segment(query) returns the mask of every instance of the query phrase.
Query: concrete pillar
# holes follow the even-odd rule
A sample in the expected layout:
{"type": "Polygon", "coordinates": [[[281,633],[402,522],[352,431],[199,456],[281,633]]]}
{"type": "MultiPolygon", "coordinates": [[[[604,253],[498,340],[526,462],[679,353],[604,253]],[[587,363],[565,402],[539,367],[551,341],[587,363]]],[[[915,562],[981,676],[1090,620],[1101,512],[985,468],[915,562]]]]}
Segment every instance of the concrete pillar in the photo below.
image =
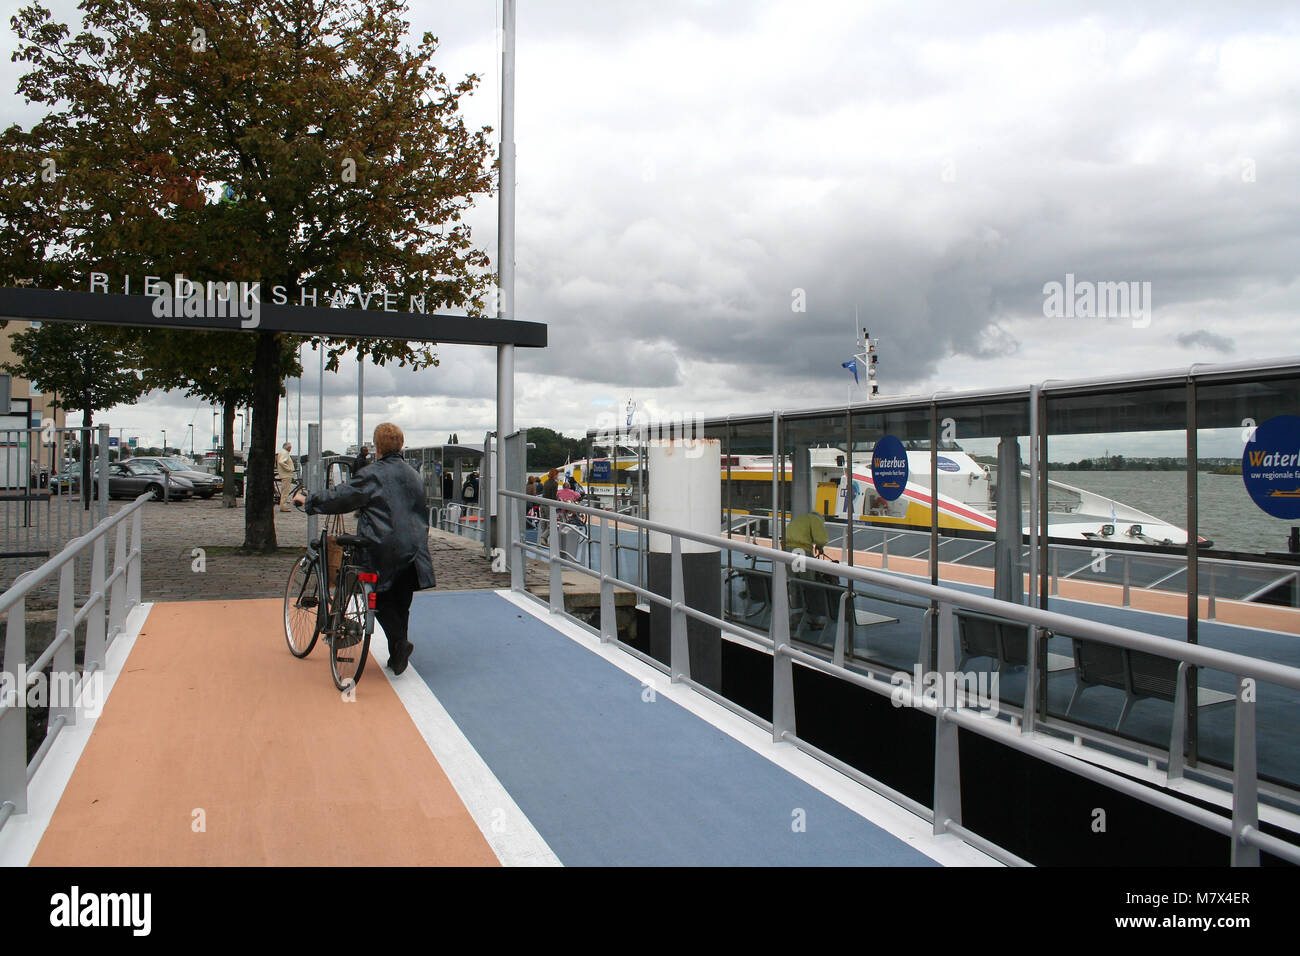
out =
{"type": "MultiPolygon", "coordinates": [[[[648,447],[649,519],[673,528],[718,535],[721,508],[720,445],[719,439],[652,439],[648,447]]],[[[684,605],[721,618],[720,550],[682,539],[680,552],[684,605]]],[[[719,629],[688,617],[686,625],[690,678],[717,692],[721,692],[721,635],[719,629]]],[[[669,598],[672,592],[672,539],[667,533],[649,533],[648,588],[669,598]]],[[[650,622],[650,652],[658,660],[670,664],[672,623],[670,610],[651,601],[650,622]]]]}

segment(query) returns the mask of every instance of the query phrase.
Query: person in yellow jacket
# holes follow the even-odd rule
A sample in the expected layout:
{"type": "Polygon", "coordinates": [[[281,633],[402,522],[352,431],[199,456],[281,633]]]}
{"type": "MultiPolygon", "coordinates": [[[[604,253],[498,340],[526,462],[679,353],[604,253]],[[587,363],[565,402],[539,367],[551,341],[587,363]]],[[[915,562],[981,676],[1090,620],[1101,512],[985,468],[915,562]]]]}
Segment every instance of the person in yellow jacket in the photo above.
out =
{"type": "Polygon", "coordinates": [[[281,485],[280,498],[280,511],[285,512],[290,511],[289,502],[295,471],[293,461],[290,454],[291,446],[290,442],[285,442],[281,450],[276,457],[276,473],[281,485]]]}

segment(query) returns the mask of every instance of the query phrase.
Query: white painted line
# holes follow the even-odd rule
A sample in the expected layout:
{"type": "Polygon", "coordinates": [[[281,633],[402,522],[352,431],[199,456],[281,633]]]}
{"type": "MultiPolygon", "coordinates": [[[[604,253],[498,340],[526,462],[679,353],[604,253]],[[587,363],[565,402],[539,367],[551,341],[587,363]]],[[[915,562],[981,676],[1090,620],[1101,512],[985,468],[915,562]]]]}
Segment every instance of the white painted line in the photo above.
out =
{"type": "Polygon", "coordinates": [[[443,707],[431,689],[412,667],[398,677],[388,670],[387,638],[377,621],[371,643],[371,654],[419,730],[427,745],[503,866],[562,866],[561,862],[443,707]]]}
{"type": "Polygon", "coordinates": [[[0,833],[0,866],[28,866],[47,828],[130,653],[153,604],[148,602],[135,606],[127,617],[122,630],[108,649],[103,673],[102,696],[97,705],[84,709],[79,697],[75,725],[64,727],[28,786],[28,813],[11,816],[0,833]]]}
{"type": "Polygon", "coordinates": [[[602,644],[597,637],[525,596],[501,589],[495,593],[583,646],[669,700],[723,732],[766,759],[943,866],[1003,866],[999,862],[950,834],[935,836],[929,822],[830,767],[791,744],[772,742],[771,734],[750,721],[680,684],[672,684],[665,674],[612,645],[602,644]]]}

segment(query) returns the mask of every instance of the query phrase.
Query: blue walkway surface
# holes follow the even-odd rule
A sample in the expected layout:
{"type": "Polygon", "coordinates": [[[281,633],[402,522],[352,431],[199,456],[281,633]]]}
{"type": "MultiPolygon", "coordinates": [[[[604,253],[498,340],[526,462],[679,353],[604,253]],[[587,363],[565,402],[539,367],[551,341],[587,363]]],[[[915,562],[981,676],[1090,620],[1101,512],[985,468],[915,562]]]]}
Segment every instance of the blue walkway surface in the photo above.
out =
{"type": "Polygon", "coordinates": [[[651,695],[637,680],[493,592],[417,594],[412,607],[410,635],[417,648],[410,661],[536,829],[565,865],[935,865],[932,860],[664,697],[651,695]]]}

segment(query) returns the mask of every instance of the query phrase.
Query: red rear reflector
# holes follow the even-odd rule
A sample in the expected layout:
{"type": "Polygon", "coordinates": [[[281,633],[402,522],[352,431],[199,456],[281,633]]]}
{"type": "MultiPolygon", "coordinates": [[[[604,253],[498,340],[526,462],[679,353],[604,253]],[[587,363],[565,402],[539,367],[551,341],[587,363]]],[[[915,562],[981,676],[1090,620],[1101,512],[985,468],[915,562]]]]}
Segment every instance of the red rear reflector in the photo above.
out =
{"type": "Polygon", "coordinates": [[[367,595],[368,601],[368,608],[372,610],[376,609],[376,601],[377,595],[375,592],[371,592],[367,595]]]}
{"type": "Polygon", "coordinates": [[[378,575],[374,572],[358,572],[358,578],[361,582],[375,584],[378,580],[378,575]]]}

